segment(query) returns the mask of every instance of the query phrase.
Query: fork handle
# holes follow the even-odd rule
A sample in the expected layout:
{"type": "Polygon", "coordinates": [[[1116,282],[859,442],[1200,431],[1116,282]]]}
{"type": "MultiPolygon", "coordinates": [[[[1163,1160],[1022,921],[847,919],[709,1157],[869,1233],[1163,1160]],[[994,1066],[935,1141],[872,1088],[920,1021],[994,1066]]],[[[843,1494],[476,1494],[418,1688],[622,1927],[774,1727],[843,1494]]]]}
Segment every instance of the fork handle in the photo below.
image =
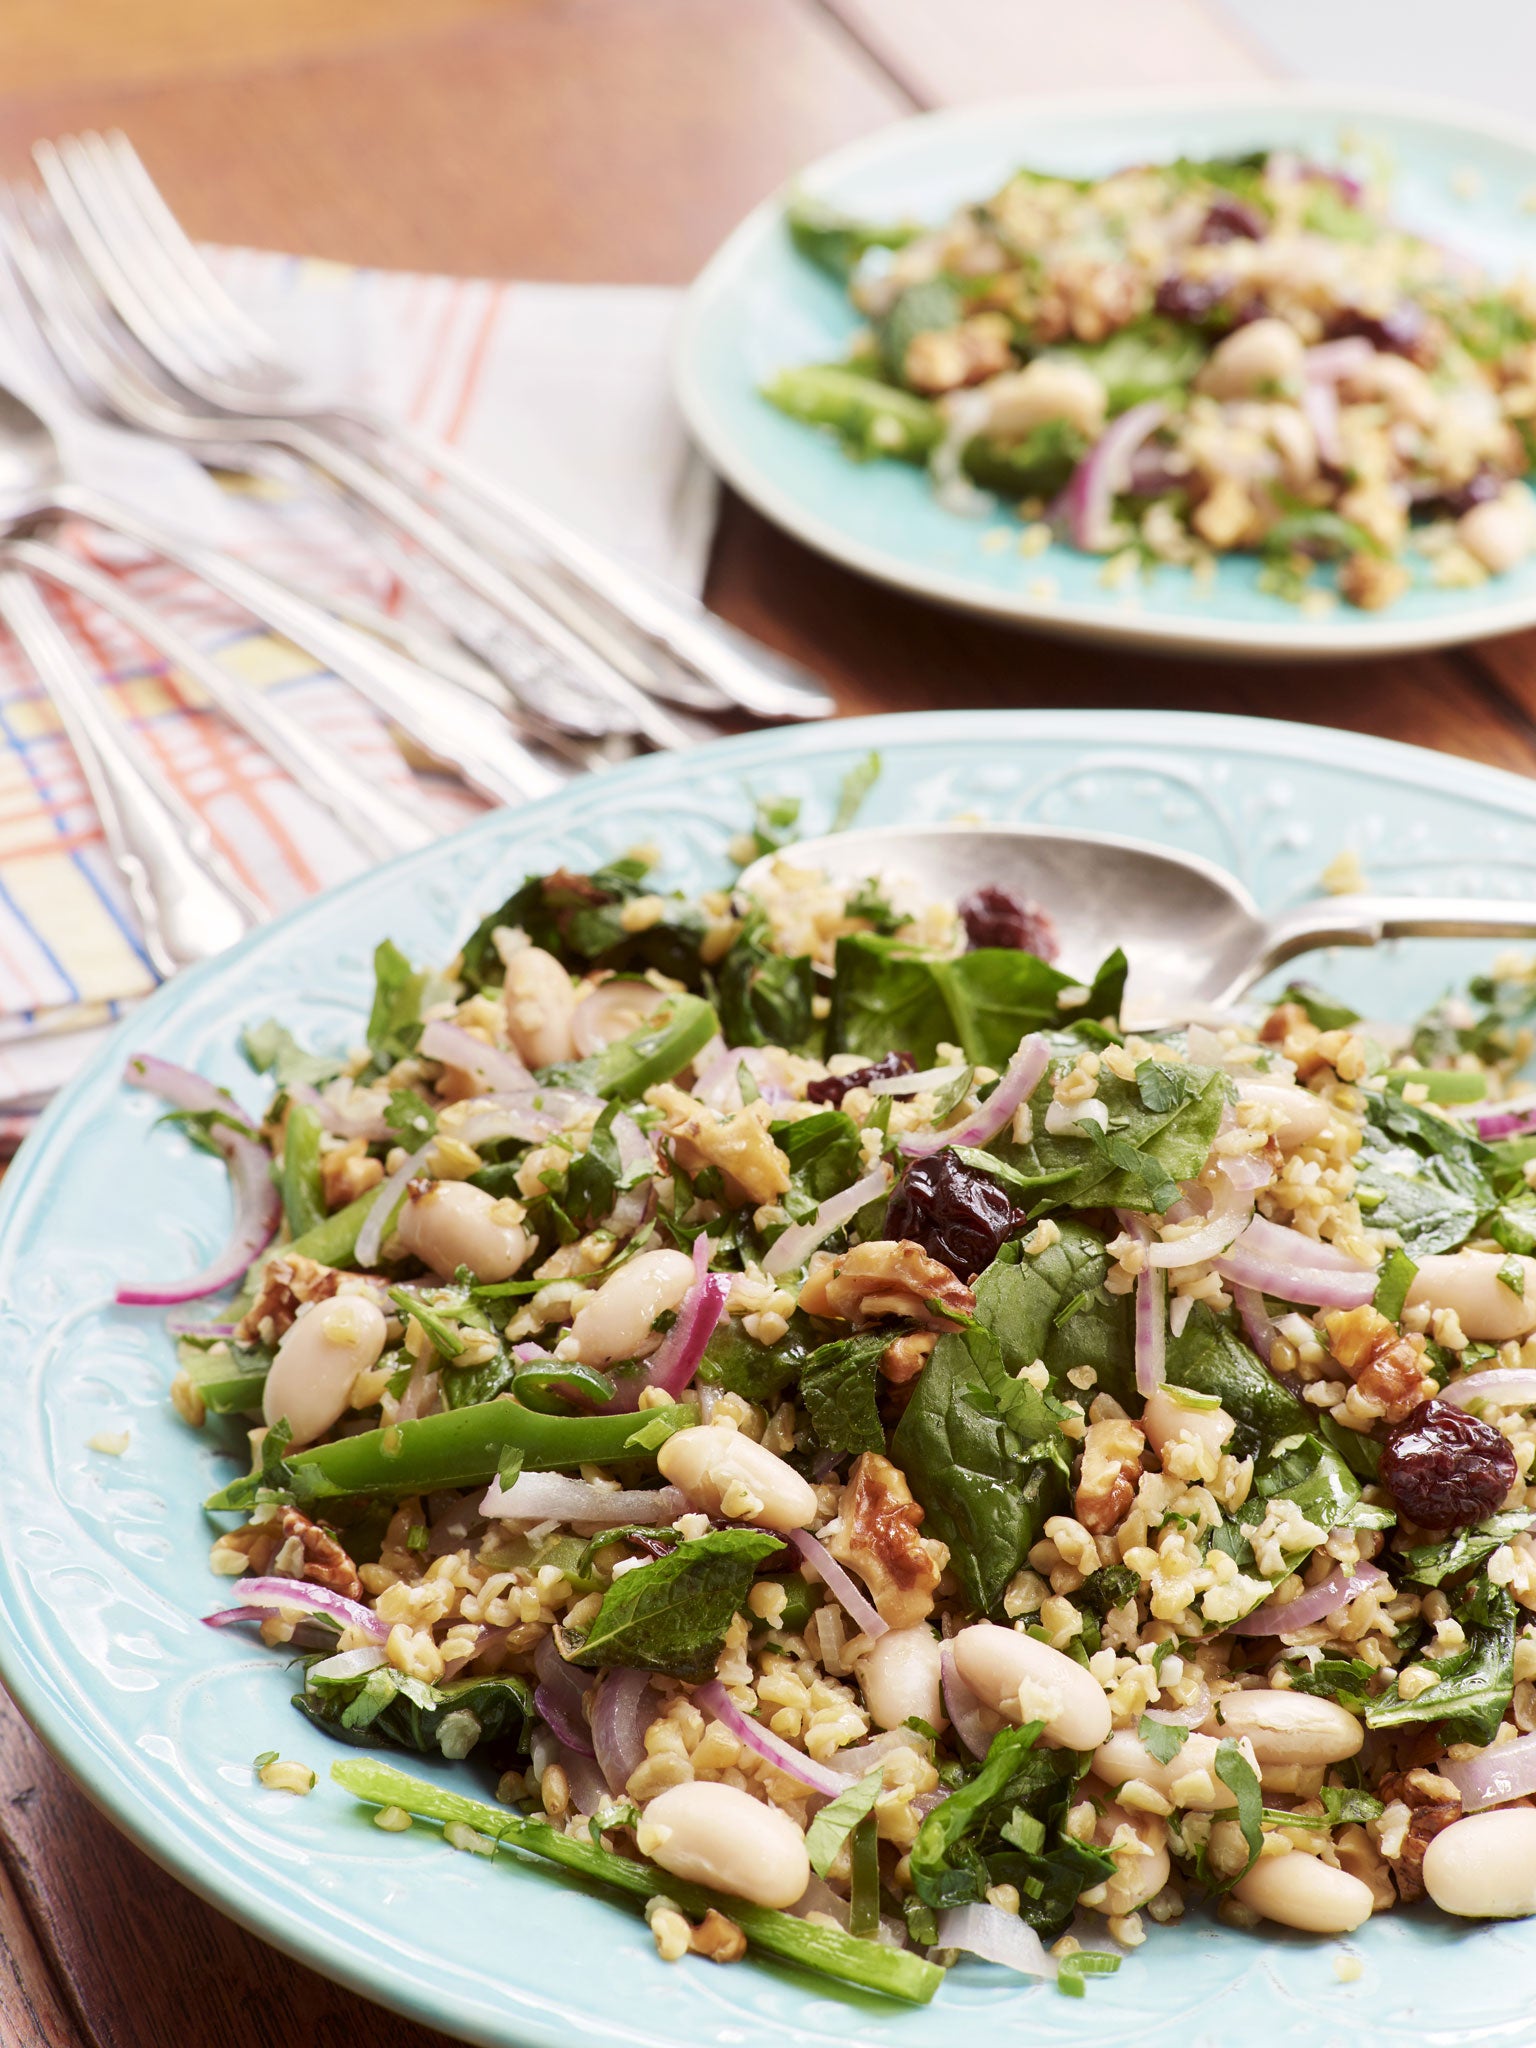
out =
{"type": "Polygon", "coordinates": [[[203,822],[181,806],[146,762],[139,759],[134,741],[101,712],[93,679],[46,608],[30,578],[15,568],[0,567],[0,613],[49,694],[90,789],[110,850],[137,911],[150,960],[161,977],[226,950],[256,921],[256,909],[218,872],[222,867],[203,822]]]}

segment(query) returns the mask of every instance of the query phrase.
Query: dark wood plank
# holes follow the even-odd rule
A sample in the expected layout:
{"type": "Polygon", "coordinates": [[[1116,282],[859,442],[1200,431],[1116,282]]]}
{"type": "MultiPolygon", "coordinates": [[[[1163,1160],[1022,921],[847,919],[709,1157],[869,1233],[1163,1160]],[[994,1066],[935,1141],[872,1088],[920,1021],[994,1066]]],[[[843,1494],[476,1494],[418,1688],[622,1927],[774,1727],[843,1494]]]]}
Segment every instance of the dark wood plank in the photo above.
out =
{"type": "Polygon", "coordinates": [[[365,2038],[369,2048],[447,2048],[445,2037],[372,2007],[267,1947],[185,1889],[121,1837],[59,1770],[7,1697],[0,1691],[0,1822],[18,1903],[27,1913],[6,1924],[6,1891],[0,1883],[0,1939],[11,1952],[8,1966],[0,1956],[0,2041],[7,2048],[188,2048],[337,2048],[365,2038]],[[61,2009],[54,1972],[88,2023],[84,2032],[61,2009]],[[32,2033],[25,2031],[30,2013],[38,2017],[32,2033]]]}

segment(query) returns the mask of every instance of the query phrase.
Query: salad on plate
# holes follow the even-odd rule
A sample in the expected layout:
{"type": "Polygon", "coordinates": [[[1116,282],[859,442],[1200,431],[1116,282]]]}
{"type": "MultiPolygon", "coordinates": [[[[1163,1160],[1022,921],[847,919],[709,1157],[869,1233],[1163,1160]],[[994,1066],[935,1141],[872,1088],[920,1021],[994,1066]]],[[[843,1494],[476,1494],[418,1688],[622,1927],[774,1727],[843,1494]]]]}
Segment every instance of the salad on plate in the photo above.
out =
{"type": "MultiPolygon", "coordinates": [[[[120,1300],[174,1306],[176,1408],[236,1460],[212,1498],[213,1626],[251,1628],[298,1671],[295,1709],[350,1750],[331,1773],[389,1832],[436,1820],[456,1849],[562,1864],[642,1906],[662,1958],[767,1956],[903,2000],[925,2001],[965,1953],[1075,1992],[1186,1912],[1339,1936],[1418,1899],[1467,1917],[1536,1911],[1536,1104],[1512,1079],[1532,1048],[1536,964],[1514,957],[1410,1027],[1364,1020],[1303,984],[1273,1004],[1145,1037],[1120,1029],[1121,955],[1080,983],[1057,969],[1051,912],[979,880],[960,904],[919,900],[892,876],[847,888],[795,864],[788,849],[754,889],[687,899],[658,889],[641,857],[529,877],[439,972],[382,943],[363,1041],[334,1057],[254,1019],[243,1046],[274,1092],[258,1119],[196,1075],[141,1054],[126,1074],[230,1166],[237,1216],[225,1251],[189,1280],[124,1286],[120,1300]],[[389,1761],[416,1756],[459,1767],[426,1779],[389,1761]]],[[[272,1749],[255,1766],[272,1789],[308,1792],[313,1774],[272,1749]]],[[[765,806],[753,850],[774,850],[790,814],[765,806]]]]}
{"type": "Polygon", "coordinates": [[[1259,555],[1262,588],[1318,613],[1337,602],[1380,610],[1418,583],[1465,589],[1515,568],[1536,544],[1536,506],[1523,480],[1536,450],[1536,294],[1529,279],[1492,280],[1465,258],[1394,223],[1384,175],[1357,176],[1276,148],[1238,156],[1139,164],[1095,180],[1024,169],[941,225],[859,221],[808,197],[791,202],[787,226],[802,254],[843,280],[863,323],[844,362],[784,367],[764,391],[787,414],[836,435],[852,455],[927,464],[940,499],[959,514],[1017,507],[1023,532],[991,525],[982,538],[1035,557],[1056,537],[1105,558],[1104,580],[1124,585],[1144,568],[1171,564],[1207,581],[1222,554],[1259,555]]]}

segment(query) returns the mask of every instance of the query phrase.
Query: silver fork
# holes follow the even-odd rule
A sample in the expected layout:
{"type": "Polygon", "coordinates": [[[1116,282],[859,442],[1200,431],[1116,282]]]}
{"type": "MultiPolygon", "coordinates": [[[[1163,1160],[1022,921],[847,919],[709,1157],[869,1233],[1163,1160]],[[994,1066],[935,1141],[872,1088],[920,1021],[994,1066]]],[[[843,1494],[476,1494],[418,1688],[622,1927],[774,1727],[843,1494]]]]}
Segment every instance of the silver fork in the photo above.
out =
{"type": "Polygon", "coordinates": [[[655,747],[691,746],[696,736],[532,597],[458,531],[422,505],[401,483],[309,420],[247,409],[239,415],[216,411],[157,352],[135,362],[102,304],[132,306],[146,328],[152,325],[144,292],[119,258],[113,221],[104,234],[51,145],[39,144],[37,160],[52,207],[45,217],[35,194],[13,187],[12,204],[24,216],[35,256],[25,281],[44,315],[67,299],[73,326],[89,330],[111,373],[92,377],[109,409],[129,423],[197,449],[248,441],[286,449],[332,481],[383,524],[406,537],[451,580],[433,582],[425,596],[430,608],[504,679],[528,718],[581,736],[598,737],[616,730],[640,732],[655,747]],[[471,592],[479,605],[454,606],[455,591],[471,592]]]}
{"type": "MultiPolygon", "coordinates": [[[[583,600],[597,600],[611,625],[638,633],[662,688],[666,673],[654,669],[657,655],[758,718],[824,718],[835,708],[831,697],[805,669],[739,632],[686,596],[663,588],[618,561],[502,482],[486,476],[451,447],[409,424],[313,391],[278,356],[271,341],[229,296],[185,234],[125,136],[89,134],[35,147],[40,173],[103,292],[144,349],[203,403],[238,417],[268,417],[275,412],[333,435],[338,425],[361,434],[373,460],[399,480],[435,473],[448,481],[472,509],[460,522],[505,554],[509,537],[524,553],[532,545],[583,600]]],[[[579,629],[605,635],[605,620],[590,617],[579,629]]],[[[551,608],[559,601],[547,578],[539,587],[551,608]]],[[[606,631],[604,650],[615,661],[614,633],[606,631]]]]}
{"type": "Polygon", "coordinates": [[[52,702],[87,783],[113,860],[130,892],[150,960],[162,978],[225,950],[266,914],[218,852],[202,819],[185,805],[144,754],[134,735],[104,713],[91,675],[48,610],[27,574],[9,563],[7,549],[0,549],[0,617],[14,636],[52,702]]]}

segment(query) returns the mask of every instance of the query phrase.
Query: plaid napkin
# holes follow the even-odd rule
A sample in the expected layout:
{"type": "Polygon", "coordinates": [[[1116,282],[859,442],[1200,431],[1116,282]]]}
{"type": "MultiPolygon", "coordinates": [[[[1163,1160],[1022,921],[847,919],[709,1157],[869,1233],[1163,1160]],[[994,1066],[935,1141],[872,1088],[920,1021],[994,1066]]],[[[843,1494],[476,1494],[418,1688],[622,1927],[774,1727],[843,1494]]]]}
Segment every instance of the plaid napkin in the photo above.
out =
{"type": "MultiPolygon", "coordinates": [[[[714,484],[691,450],[670,398],[665,361],[678,294],[662,288],[509,284],[367,271],[280,255],[216,251],[226,285],[316,382],[404,415],[442,435],[597,541],[683,588],[700,589],[714,517],[714,484]]],[[[0,1145],[17,1143],[35,1109],[71,1074],[114,1019],[156,985],[79,770],[47,698],[11,644],[0,640],[0,1145]]],[[[202,813],[231,864],[275,913],[359,870],[365,858],[323,809],[139,642],[86,603],[50,592],[55,615],[97,673],[111,713],[134,726],[171,784],[202,813]]],[[[57,422],[75,474],[304,588],[352,591],[389,610],[403,597],[353,521],[328,494],[277,483],[224,492],[180,452],[79,421],[57,422]]],[[[65,541],[175,623],[240,677],[273,695],[383,786],[414,783],[447,833],[482,809],[481,799],[446,778],[413,774],[379,717],[352,691],[175,568],[137,557],[96,530],[71,527],[65,541]]],[[[46,396],[0,339],[0,370],[46,412],[46,396]]]]}

